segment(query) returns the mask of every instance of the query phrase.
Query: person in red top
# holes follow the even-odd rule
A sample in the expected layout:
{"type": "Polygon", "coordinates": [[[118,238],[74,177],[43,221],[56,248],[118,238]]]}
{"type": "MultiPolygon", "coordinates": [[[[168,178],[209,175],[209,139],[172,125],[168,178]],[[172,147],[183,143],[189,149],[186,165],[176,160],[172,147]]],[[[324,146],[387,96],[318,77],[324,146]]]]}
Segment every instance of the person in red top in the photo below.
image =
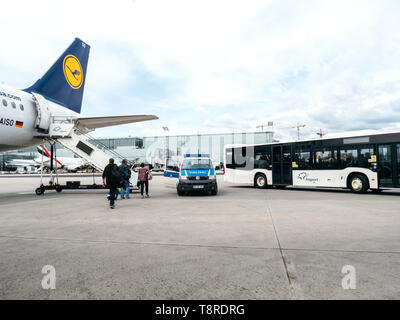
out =
{"type": "Polygon", "coordinates": [[[148,190],[148,183],[150,171],[144,166],[144,163],[141,163],[139,170],[139,173],[138,178],[140,183],[141,195],[143,200],[144,196],[144,193],[143,195],[144,188],[145,186],[145,191],[147,199],[149,197],[148,190]]]}

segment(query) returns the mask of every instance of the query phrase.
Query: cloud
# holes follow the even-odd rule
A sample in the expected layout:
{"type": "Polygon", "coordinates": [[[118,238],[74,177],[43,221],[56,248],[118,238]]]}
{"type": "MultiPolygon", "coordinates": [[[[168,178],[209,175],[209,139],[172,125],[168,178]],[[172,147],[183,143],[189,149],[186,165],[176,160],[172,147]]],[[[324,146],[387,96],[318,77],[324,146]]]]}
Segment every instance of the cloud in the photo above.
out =
{"type": "Polygon", "coordinates": [[[91,51],[83,108],[85,115],[155,113],[161,120],[133,126],[100,130],[95,134],[117,136],[125,135],[162,134],[161,126],[166,125],[172,132],[189,133],[219,131],[256,131],[256,126],[273,120],[278,138],[296,137],[296,129],[283,129],[299,123],[308,124],[301,132],[306,136],[322,129],[329,132],[358,129],[398,128],[400,121],[399,107],[400,77],[400,37],[399,2],[395,0],[370,1],[354,0],[265,1],[257,0],[249,2],[227,0],[192,2],[180,0],[159,1],[69,1],[70,8],[78,8],[79,18],[71,17],[61,3],[49,1],[10,1],[2,5],[3,12],[18,12],[18,21],[13,14],[3,15],[0,24],[4,46],[0,52],[0,80],[23,89],[39,78],[76,35],[91,45],[91,51]]]}
{"type": "Polygon", "coordinates": [[[199,105],[200,106],[197,106],[193,109],[197,112],[202,113],[206,113],[207,111],[204,107],[199,105]]]}

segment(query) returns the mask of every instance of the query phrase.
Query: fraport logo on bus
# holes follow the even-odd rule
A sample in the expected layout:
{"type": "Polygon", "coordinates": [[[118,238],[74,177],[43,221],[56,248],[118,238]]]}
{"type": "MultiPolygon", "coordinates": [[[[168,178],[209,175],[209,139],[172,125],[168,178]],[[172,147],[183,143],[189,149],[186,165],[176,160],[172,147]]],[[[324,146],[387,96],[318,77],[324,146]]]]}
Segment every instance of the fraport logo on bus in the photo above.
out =
{"type": "Polygon", "coordinates": [[[298,174],[297,179],[299,180],[313,182],[317,182],[318,180],[318,178],[309,178],[309,174],[306,172],[302,172],[298,174]]]}

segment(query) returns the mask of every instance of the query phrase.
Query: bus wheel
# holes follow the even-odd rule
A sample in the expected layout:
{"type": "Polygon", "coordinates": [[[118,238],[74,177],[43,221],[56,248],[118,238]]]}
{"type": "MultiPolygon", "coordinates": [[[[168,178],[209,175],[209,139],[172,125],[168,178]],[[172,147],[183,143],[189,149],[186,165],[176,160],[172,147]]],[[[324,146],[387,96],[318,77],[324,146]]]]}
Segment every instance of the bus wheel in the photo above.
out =
{"type": "Polygon", "coordinates": [[[265,175],[261,173],[260,173],[256,175],[254,179],[254,183],[255,187],[260,188],[266,188],[267,186],[267,180],[265,175]]]}
{"type": "Polygon", "coordinates": [[[367,178],[363,175],[359,174],[354,174],[350,179],[350,189],[355,193],[360,193],[358,194],[366,193],[369,187],[367,178]]]}

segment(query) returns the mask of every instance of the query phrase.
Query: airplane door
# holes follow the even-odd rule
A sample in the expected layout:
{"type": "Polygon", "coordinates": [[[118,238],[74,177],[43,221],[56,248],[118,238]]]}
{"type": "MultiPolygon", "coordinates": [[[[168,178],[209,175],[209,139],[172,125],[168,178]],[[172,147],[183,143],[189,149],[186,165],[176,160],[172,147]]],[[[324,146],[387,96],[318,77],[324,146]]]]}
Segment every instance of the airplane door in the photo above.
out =
{"type": "Polygon", "coordinates": [[[51,117],[51,113],[47,102],[45,98],[41,95],[37,93],[32,93],[32,96],[36,104],[37,114],[35,125],[36,128],[45,132],[48,132],[50,127],[51,117]]]}
{"type": "Polygon", "coordinates": [[[272,149],[273,153],[272,158],[273,156],[272,167],[272,181],[274,185],[292,185],[292,168],[291,149],[291,145],[274,145],[272,149]]]}
{"type": "Polygon", "coordinates": [[[179,167],[177,162],[173,160],[167,158],[164,173],[164,177],[179,178],[179,167]]]}

